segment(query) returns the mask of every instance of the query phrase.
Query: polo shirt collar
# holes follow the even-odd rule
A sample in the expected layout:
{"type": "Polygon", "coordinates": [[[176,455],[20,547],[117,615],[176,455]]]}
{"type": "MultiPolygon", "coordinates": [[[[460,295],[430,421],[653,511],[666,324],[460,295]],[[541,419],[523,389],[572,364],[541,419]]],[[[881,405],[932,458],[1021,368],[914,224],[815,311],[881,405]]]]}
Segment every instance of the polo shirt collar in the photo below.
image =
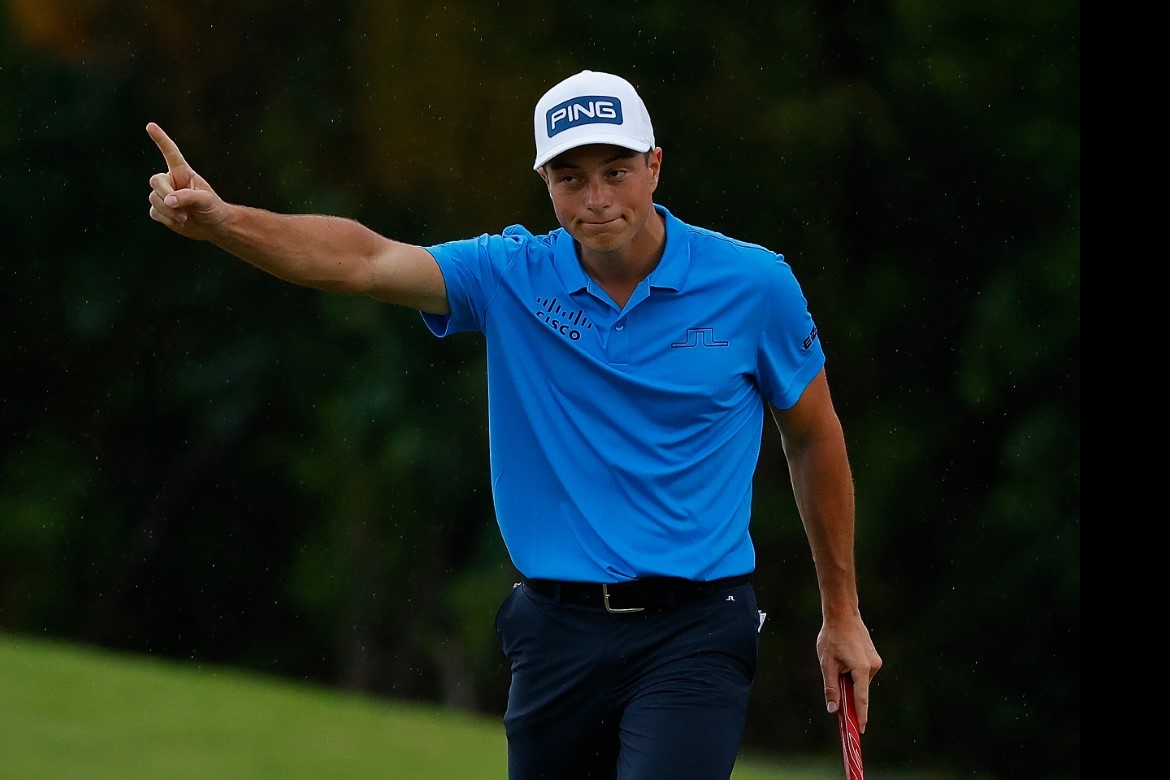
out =
{"type": "Polygon", "coordinates": [[[655,204],[655,210],[665,218],[666,240],[663,257],[655,269],[649,275],[648,280],[650,287],[678,291],[682,286],[691,262],[689,246],[686,240],[687,227],[682,221],[675,217],[665,207],[655,204]]]}
{"type": "MultiPolygon", "coordinates": [[[[665,219],[666,241],[663,257],[655,269],[648,275],[649,287],[677,291],[681,288],[691,261],[689,247],[686,241],[686,225],[663,206],[655,204],[654,209],[665,219]]],[[[562,228],[557,231],[560,235],[556,243],[554,253],[554,263],[570,291],[574,293],[587,290],[591,281],[578,259],[574,239],[562,228]]]]}

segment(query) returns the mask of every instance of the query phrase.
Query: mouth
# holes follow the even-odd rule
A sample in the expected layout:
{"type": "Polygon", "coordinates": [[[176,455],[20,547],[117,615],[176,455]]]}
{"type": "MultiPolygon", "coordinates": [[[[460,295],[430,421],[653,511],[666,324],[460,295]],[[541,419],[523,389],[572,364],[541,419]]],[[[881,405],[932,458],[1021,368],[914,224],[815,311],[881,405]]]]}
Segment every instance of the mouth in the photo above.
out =
{"type": "Polygon", "coordinates": [[[616,224],[618,221],[618,217],[606,220],[595,220],[585,221],[581,224],[588,228],[598,228],[605,227],[616,224]]]}

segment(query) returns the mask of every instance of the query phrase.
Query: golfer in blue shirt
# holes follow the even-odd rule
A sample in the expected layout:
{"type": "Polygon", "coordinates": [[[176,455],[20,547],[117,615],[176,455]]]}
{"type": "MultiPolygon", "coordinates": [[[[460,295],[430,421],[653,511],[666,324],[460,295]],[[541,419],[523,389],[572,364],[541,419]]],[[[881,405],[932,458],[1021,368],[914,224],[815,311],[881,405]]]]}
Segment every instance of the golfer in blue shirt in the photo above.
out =
{"type": "Polygon", "coordinates": [[[479,331],[486,340],[491,476],[497,523],[520,579],[495,616],[497,633],[512,674],[505,718],[510,778],[727,779],[732,771],[743,733],[763,620],[750,579],[757,563],[749,530],[753,479],[768,411],[780,430],[797,506],[810,543],[824,616],[816,644],[828,713],[840,706],[839,674],[852,675],[861,730],[867,722],[870,682],[882,663],[859,611],[854,562],[854,494],[844,436],[829,393],[822,344],[802,290],[782,254],[684,222],[653,199],[664,161],[644,102],[627,79],[584,70],[553,86],[535,105],[535,169],[546,187],[561,229],[537,236],[522,226],[427,247],[391,240],[349,219],[318,215],[284,215],[225,202],[186,162],[175,143],[153,122],[146,127],[168,166],[151,178],[150,216],[181,235],[208,241],[282,280],[416,308],[436,336],[479,331]]]}

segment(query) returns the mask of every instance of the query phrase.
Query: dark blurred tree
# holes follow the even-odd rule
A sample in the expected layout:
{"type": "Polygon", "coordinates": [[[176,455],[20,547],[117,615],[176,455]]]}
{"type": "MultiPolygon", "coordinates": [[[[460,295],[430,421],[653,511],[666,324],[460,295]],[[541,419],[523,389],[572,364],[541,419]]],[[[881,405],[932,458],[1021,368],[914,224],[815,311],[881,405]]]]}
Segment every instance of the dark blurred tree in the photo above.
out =
{"type": "MultiPolygon", "coordinates": [[[[206,246],[183,241],[146,218],[147,179],[161,164],[142,126],[156,119],[226,198],[278,210],[343,213],[397,238],[427,243],[524,223],[539,231],[556,225],[531,164],[531,107],[547,84],[584,67],[622,71],[644,91],[666,159],[659,199],[681,217],[783,251],[801,279],[827,347],[831,382],[850,442],[859,496],[858,550],[864,612],[887,665],[876,681],[866,763],[1005,777],[1079,778],[1079,6],[1060,2],[937,7],[911,3],[742,2],[709,7],[699,18],[663,1],[637,4],[274,2],[155,4],[10,0],[0,6],[0,260],[4,381],[0,395],[0,627],[328,681],[354,688],[499,713],[507,685],[490,619],[513,577],[490,514],[482,346],[476,337],[433,340],[415,313],[284,285],[206,246]]],[[[749,749],[833,753],[836,724],[824,715],[813,645],[820,618],[815,582],[775,432],[766,430],[756,497],[760,600],[770,614],[746,745],[749,749]]]]}

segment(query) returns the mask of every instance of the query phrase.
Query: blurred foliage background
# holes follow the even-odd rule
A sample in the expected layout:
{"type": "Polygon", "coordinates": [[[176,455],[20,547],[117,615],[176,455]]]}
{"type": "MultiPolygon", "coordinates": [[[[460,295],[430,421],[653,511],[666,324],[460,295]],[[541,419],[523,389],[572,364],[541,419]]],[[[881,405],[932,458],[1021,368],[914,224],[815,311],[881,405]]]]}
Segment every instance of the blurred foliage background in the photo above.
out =
{"type": "MultiPolygon", "coordinates": [[[[680,6],[673,2],[615,3],[200,0],[179,4],[94,0],[0,1],[0,355],[0,629],[164,656],[215,662],[480,712],[503,713],[508,675],[491,627],[495,609],[515,579],[493,521],[488,480],[483,347],[476,336],[434,340],[414,312],[283,284],[206,245],[185,241],[148,219],[148,177],[164,165],[143,126],[157,120],[226,199],[271,209],[349,215],[388,235],[424,245],[522,223],[539,233],[557,224],[532,167],[531,108],[547,86],[583,68],[618,71],[641,89],[665,153],[659,200],[681,218],[784,252],[802,282],[825,343],[835,398],[849,439],[858,491],[858,553],[863,611],[886,663],[874,686],[866,763],[1008,778],[1079,778],[1080,410],[1080,5],[1066,1],[954,3],[785,0],[680,6]]],[[[767,430],[756,487],[757,590],[769,615],[745,748],[780,753],[834,752],[836,722],[824,715],[813,642],[820,622],[815,578],[775,432],[767,430]]]]}

